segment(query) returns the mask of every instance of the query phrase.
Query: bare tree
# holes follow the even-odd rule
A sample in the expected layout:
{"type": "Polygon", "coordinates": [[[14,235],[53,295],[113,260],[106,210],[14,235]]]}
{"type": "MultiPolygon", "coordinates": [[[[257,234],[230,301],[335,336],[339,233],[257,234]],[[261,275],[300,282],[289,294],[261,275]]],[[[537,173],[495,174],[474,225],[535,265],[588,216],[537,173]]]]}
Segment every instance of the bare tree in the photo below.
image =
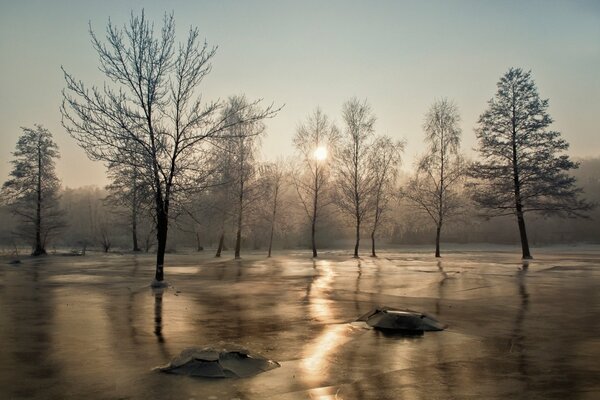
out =
{"type": "Polygon", "coordinates": [[[465,175],[463,157],[460,151],[460,141],[461,131],[459,126],[460,118],[457,106],[451,101],[447,99],[442,99],[433,103],[426,115],[423,127],[425,132],[425,141],[428,146],[425,154],[418,160],[417,167],[414,177],[409,181],[405,192],[406,196],[428,215],[429,215],[436,225],[436,245],[435,256],[440,258],[440,242],[441,232],[445,222],[461,209],[458,193],[459,188],[465,175]]]}
{"type": "Polygon", "coordinates": [[[46,245],[48,238],[58,230],[64,227],[63,213],[58,204],[60,182],[55,173],[55,159],[59,157],[58,147],[52,138],[51,133],[40,125],[35,125],[35,128],[22,128],[23,132],[17,143],[15,152],[12,153],[15,158],[12,162],[13,166],[9,179],[3,184],[2,193],[3,200],[10,205],[10,211],[21,220],[19,234],[31,241],[33,246],[32,255],[39,255],[46,254],[46,245]]]}
{"type": "Polygon", "coordinates": [[[213,187],[211,191],[210,201],[210,207],[218,217],[219,232],[218,239],[218,243],[215,257],[220,257],[225,247],[225,240],[227,228],[230,219],[234,217],[234,184],[236,181],[233,168],[233,141],[226,141],[221,143],[214,153],[211,161],[214,170],[213,179],[213,187]]]}
{"type": "MultiPolygon", "coordinates": [[[[204,172],[199,170],[198,164],[202,151],[208,151],[207,139],[215,139],[233,124],[260,120],[274,115],[277,111],[268,106],[265,110],[244,114],[248,120],[229,122],[228,116],[219,112],[223,107],[222,103],[213,101],[204,106],[197,91],[202,80],[211,70],[210,62],[217,49],[199,41],[198,28],[190,28],[186,41],[176,46],[174,15],[166,15],[159,33],[154,33],[154,25],[146,19],[143,11],[139,17],[132,14],[130,21],[121,29],[108,22],[105,41],[101,41],[90,28],[92,43],[100,58],[100,69],[112,83],[90,89],[64,70],[66,85],[61,109],[64,127],[86,152],[91,159],[112,163],[127,164],[140,168],[145,179],[151,182],[155,206],[157,245],[155,284],[160,285],[164,278],[163,268],[171,206],[179,194],[197,188],[195,176],[204,172]]],[[[255,102],[246,104],[246,108],[257,106],[255,102]]],[[[230,110],[236,113],[242,110],[230,110]]]]}
{"type": "Polygon", "coordinates": [[[480,116],[476,133],[481,161],[473,164],[470,175],[477,180],[471,184],[474,200],[487,211],[486,217],[506,215],[516,215],[522,247],[522,258],[527,259],[531,258],[525,222],[525,213],[536,212],[546,215],[554,215],[574,217],[583,217],[592,208],[591,204],[578,198],[582,190],[575,186],[575,180],[567,171],[578,168],[578,164],[571,161],[567,155],[560,154],[568,149],[568,143],[560,137],[560,132],[547,130],[553,121],[547,112],[548,101],[540,98],[530,72],[526,72],[519,68],[511,68],[501,78],[497,85],[498,89],[496,95],[488,103],[488,109],[480,116]]]}
{"type": "Polygon", "coordinates": [[[334,124],[330,123],[328,118],[318,107],[297,130],[293,140],[294,145],[300,157],[300,169],[294,173],[294,184],[303,207],[311,226],[311,244],[313,257],[317,257],[316,230],[319,215],[323,208],[331,203],[331,199],[328,186],[330,175],[330,158],[327,154],[334,150],[340,134],[334,124]]]}
{"type": "Polygon", "coordinates": [[[343,104],[342,115],[345,125],[344,135],[336,155],[336,203],[341,211],[351,216],[355,223],[356,239],[354,250],[354,257],[358,258],[359,254],[360,234],[361,226],[370,208],[370,203],[374,181],[374,177],[369,166],[369,156],[373,139],[375,118],[369,105],[366,100],[362,102],[354,98],[343,104]]]}
{"type": "Polygon", "coordinates": [[[143,179],[144,177],[140,168],[128,164],[116,163],[109,164],[107,173],[112,182],[105,187],[109,193],[105,200],[108,204],[112,206],[116,213],[125,216],[131,233],[132,245],[132,251],[137,252],[141,251],[138,238],[138,234],[140,219],[146,217],[150,217],[150,212],[152,208],[153,198],[151,185],[143,179]]]}
{"type": "Polygon", "coordinates": [[[270,221],[270,228],[268,250],[268,257],[271,257],[273,240],[278,214],[280,211],[283,194],[286,175],[286,168],[283,160],[281,159],[275,162],[263,165],[261,173],[265,181],[265,188],[267,192],[267,199],[270,200],[271,210],[270,221]]]}
{"type": "Polygon", "coordinates": [[[385,219],[386,213],[394,196],[398,174],[398,168],[401,162],[401,156],[404,149],[404,142],[398,141],[394,141],[388,136],[377,137],[371,149],[371,153],[369,157],[369,168],[370,172],[373,176],[373,182],[372,189],[370,194],[372,201],[371,256],[376,258],[375,242],[377,231],[385,219]]]}
{"type": "Polygon", "coordinates": [[[236,260],[240,258],[242,234],[244,219],[244,212],[251,203],[256,200],[258,188],[255,179],[257,169],[255,155],[257,146],[259,142],[259,136],[265,132],[265,125],[261,121],[243,122],[251,119],[243,113],[254,113],[253,107],[249,106],[244,96],[236,96],[229,99],[229,104],[224,112],[227,116],[227,123],[232,126],[224,132],[231,143],[233,176],[234,180],[233,185],[237,201],[236,220],[236,240],[234,254],[236,260]]]}

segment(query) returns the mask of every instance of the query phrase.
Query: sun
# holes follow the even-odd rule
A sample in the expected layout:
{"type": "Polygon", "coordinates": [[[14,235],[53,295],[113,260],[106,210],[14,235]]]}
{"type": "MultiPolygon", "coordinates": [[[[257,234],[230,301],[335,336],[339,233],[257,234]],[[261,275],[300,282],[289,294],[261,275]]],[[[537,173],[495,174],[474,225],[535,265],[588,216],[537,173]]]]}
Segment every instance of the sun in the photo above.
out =
{"type": "Polygon", "coordinates": [[[321,146],[317,148],[316,148],[314,152],[314,156],[316,160],[321,161],[325,160],[327,157],[327,148],[321,146]]]}

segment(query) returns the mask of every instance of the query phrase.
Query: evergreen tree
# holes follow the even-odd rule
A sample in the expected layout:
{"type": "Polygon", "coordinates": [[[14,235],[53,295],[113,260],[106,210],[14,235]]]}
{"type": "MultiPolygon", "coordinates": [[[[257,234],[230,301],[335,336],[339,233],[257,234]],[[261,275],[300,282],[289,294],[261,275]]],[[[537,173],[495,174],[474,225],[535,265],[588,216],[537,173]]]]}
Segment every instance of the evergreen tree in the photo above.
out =
{"type": "Polygon", "coordinates": [[[32,255],[39,255],[46,254],[46,246],[48,238],[59,229],[64,226],[63,215],[58,205],[60,182],[55,173],[55,159],[59,157],[58,147],[52,139],[51,133],[40,125],[35,125],[35,129],[27,128],[22,128],[23,132],[17,143],[15,152],[13,152],[15,159],[11,162],[13,166],[9,179],[4,184],[2,189],[4,197],[10,206],[12,213],[19,217],[21,224],[18,233],[32,242],[32,255]]]}
{"type": "Polygon", "coordinates": [[[525,213],[537,212],[547,215],[553,214],[572,217],[585,216],[585,212],[591,208],[590,204],[580,199],[581,188],[576,187],[574,178],[568,174],[569,170],[577,168],[578,164],[571,161],[567,154],[561,154],[568,149],[568,143],[561,137],[560,133],[549,129],[553,121],[547,112],[548,100],[540,98],[530,72],[526,72],[519,68],[512,68],[499,80],[497,94],[488,102],[488,108],[479,118],[476,133],[481,161],[474,163],[470,175],[477,180],[472,183],[474,200],[487,211],[487,216],[516,215],[522,247],[523,259],[531,258],[526,230],[525,213]]]}

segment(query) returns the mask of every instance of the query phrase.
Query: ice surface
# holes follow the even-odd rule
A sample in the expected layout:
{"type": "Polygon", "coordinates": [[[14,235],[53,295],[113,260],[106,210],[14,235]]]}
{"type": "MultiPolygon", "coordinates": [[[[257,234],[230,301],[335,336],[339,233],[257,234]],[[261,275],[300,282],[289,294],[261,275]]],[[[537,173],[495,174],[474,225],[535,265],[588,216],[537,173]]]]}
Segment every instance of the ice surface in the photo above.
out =
{"type": "Polygon", "coordinates": [[[575,249],[559,253],[536,249],[536,258],[524,267],[517,252],[459,252],[447,254],[441,262],[422,252],[381,252],[379,258],[352,259],[348,252],[326,253],[314,262],[307,252],[279,256],[269,259],[257,254],[240,261],[212,259],[208,254],[168,254],[164,274],[171,287],[152,291],[153,257],[144,255],[88,255],[80,257],[24,258],[19,266],[0,261],[0,397],[8,399],[192,399],[413,399],[600,398],[600,250],[582,251],[575,249]],[[280,362],[281,367],[248,378],[215,381],[158,373],[152,367],[166,364],[186,347],[201,347],[209,344],[219,347],[234,344],[280,362]],[[450,327],[446,331],[417,337],[392,336],[349,323],[378,305],[430,312],[450,327]]]}

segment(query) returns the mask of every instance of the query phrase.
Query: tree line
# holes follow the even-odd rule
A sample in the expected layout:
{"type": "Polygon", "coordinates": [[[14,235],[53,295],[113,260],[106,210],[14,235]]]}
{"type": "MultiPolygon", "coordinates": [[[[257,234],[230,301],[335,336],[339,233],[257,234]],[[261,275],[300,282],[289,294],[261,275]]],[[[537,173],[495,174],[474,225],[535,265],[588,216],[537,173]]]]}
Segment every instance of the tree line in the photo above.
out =
{"type": "MultiPolygon", "coordinates": [[[[579,166],[567,156],[568,143],[550,128],[553,121],[547,112],[548,100],[540,98],[530,72],[513,67],[498,80],[497,90],[478,120],[476,131],[478,160],[466,160],[461,150],[460,114],[457,105],[446,97],[435,101],[425,115],[423,127],[426,150],[416,161],[414,175],[399,186],[399,169],[405,142],[375,133],[376,117],[368,101],[354,98],[343,103],[339,128],[319,107],[301,122],[293,138],[296,159],[262,163],[256,156],[265,132],[265,119],[274,118],[282,108],[238,95],[224,101],[202,102],[200,84],[209,73],[216,49],[199,40],[199,29],[191,27],[185,41],[176,43],[173,15],[166,15],[159,33],[141,12],[120,29],[109,22],[103,40],[90,29],[93,47],[98,54],[100,69],[108,80],[103,87],[88,86],[63,69],[66,84],[61,109],[63,125],[91,159],[105,163],[110,181],[104,202],[125,217],[129,226],[132,251],[140,251],[140,225],[147,226],[156,247],[155,284],[162,285],[169,227],[174,226],[196,238],[198,250],[203,247],[203,237],[218,237],[216,256],[220,257],[233,227],[235,258],[241,257],[242,241],[251,226],[261,226],[268,237],[269,256],[277,230],[289,219],[291,209],[299,209],[308,227],[313,258],[318,256],[318,231],[330,220],[346,222],[354,231],[354,256],[358,258],[362,234],[370,235],[372,256],[376,256],[376,239],[383,228],[389,233],[394,224],[392,211],[403,201],[430,219],[435,231],[435,256],[441,256],[440,244],[443,232],[449,221],[474,212],[486,218],[513,216],[519,229],[523,258],[531,258],[525,216],[533,212],[546,216],[587,217],[594,204],[584,200],[571,172],[579,166]]],[[[54,171],[54,160],[60,155],[49,131],[38,125],[24,129],[16,148],[10,179],[3,184],[3,199],[22,220],[21,233],[32,240],[34,255],[45,254],[48,238],[65,227],[64,212],[59,206],[59,182],[54,171]]],[[[111,247],[109,233],[96,226],[106,251],[111,247]]]]}

